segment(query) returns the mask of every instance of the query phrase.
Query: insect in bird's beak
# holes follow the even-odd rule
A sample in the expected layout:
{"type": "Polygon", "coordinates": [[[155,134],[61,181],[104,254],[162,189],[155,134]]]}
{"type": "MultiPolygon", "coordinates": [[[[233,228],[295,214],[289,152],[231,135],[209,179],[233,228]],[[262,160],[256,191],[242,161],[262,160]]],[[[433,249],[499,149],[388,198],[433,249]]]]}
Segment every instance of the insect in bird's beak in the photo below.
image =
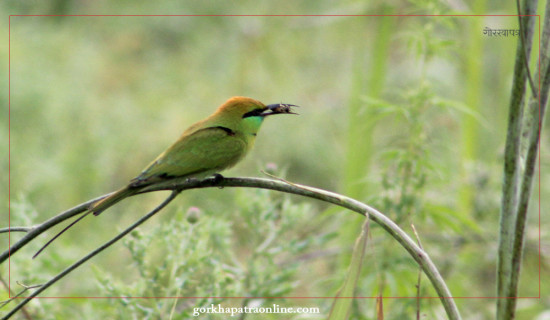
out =
{"type": "Polygon", "coordinates": [[[297,115],[298,113],[293,112],[292,107],[299,107],[296,105],[289,104],[285,104],[279,103],[281,104],[273,104],[267,105],[265,110],[262,114],[262,116],[265,116],[277,114],[295,114],[297,115]]]}

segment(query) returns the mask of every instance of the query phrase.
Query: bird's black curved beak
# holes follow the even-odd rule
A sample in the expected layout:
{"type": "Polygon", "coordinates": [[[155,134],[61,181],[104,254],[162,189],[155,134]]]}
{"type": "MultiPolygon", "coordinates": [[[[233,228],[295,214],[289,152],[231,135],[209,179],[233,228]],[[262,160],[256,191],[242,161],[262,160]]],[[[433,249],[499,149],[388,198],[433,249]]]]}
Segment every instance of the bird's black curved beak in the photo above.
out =
{"type": "Polygon", "coordinates": [[[277,114],[295,114],[297,115],[298,113],[293,112],[292,107],[299,107],[296,105],[279,103],[277,104],[273,104],[267,105],[263,113],[262,111],[262,116],[267,116],[277,114]]]}

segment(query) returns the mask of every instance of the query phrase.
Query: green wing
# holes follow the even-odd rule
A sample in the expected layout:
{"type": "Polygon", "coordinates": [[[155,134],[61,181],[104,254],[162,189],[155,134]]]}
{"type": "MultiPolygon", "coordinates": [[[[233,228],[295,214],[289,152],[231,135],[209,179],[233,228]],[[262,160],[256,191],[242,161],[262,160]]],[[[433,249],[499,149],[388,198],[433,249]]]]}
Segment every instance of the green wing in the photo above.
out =
{"type": "Polygon", "coordinates": [[[145,184],[159,179],[163,179],[173,177],[178,177],[208,175],[230,167],[234,165],[243,158],[247,151],[247,144],[232,131],[230,129],[222,127],[209,127],[197,131],[189,135],[182,137],[154,160],[139,176],[131,181],[134,186],[145,184]]]}

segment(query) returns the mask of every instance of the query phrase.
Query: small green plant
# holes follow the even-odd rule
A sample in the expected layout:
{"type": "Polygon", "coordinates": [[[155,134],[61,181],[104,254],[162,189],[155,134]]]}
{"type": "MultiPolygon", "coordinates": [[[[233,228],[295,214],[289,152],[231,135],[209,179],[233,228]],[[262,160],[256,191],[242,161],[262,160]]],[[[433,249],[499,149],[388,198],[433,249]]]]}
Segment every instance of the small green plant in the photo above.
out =
{"type": "Polygon", "coordinates": [[[237,190],[237,207],[224,212],[212,212],[207,209],[192,207],[187,210],[179,210],[172,220],[148,232],[134,231],[123,243],[130,254],[132,263],[128,267],[128,272],[135,272],[135,278],[129,283],[117,280],[105,268],[95,267],[95,275],[102,292],[107,296],[128,298],[110,300],[110,304],[124,308],[115,308],[120,319],[134,318],[148,319],[161,314],[163,319],[187,319],[192,315],[193,309],[217,304],[245,306],[255,297],[261,297],[265,304],[270,301],[269,297],[291,296],[297,287],[307,285],[300,280],[300,271],[307,263],[299,258],[325,242],[327,237],[306,228],[315,211],[308,204],[295,204],[287,196],[274,196],[269,190],[237,190]],[[157,299],[153,297],[182,297],[187,299],[157,299]],[[152,297],[151,299],[134,299],[130,297],[152,297]],[[244,297],[241,299],[230,299],[226,297],[244,297]]]}

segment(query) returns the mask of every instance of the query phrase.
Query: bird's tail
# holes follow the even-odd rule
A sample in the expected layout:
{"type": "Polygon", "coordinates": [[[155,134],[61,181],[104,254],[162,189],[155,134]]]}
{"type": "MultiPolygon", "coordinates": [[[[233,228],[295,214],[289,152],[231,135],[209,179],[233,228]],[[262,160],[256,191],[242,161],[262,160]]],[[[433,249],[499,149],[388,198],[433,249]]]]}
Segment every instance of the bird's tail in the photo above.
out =
{"type": "Polygon", "coordinates": [[[85,217],[91,212],[96,216],[113,205],[117,203],[125,198],[130,196],[139,192],[142,188],[129,185],[116,191],[110,195],[94,204],[80,217],[74,221],[58,233],[36,252],[33,258],[37,257],[40,253],[62,234],[74,225],[85,217]]]}
{"type": "Polygon", "coordinates": [[[110,207],[122,200],[138,192],[142,188],[136,188],[129,185],[116,191],[110,195],[92,205],[89,210],[96,216],[110,207]]]}

